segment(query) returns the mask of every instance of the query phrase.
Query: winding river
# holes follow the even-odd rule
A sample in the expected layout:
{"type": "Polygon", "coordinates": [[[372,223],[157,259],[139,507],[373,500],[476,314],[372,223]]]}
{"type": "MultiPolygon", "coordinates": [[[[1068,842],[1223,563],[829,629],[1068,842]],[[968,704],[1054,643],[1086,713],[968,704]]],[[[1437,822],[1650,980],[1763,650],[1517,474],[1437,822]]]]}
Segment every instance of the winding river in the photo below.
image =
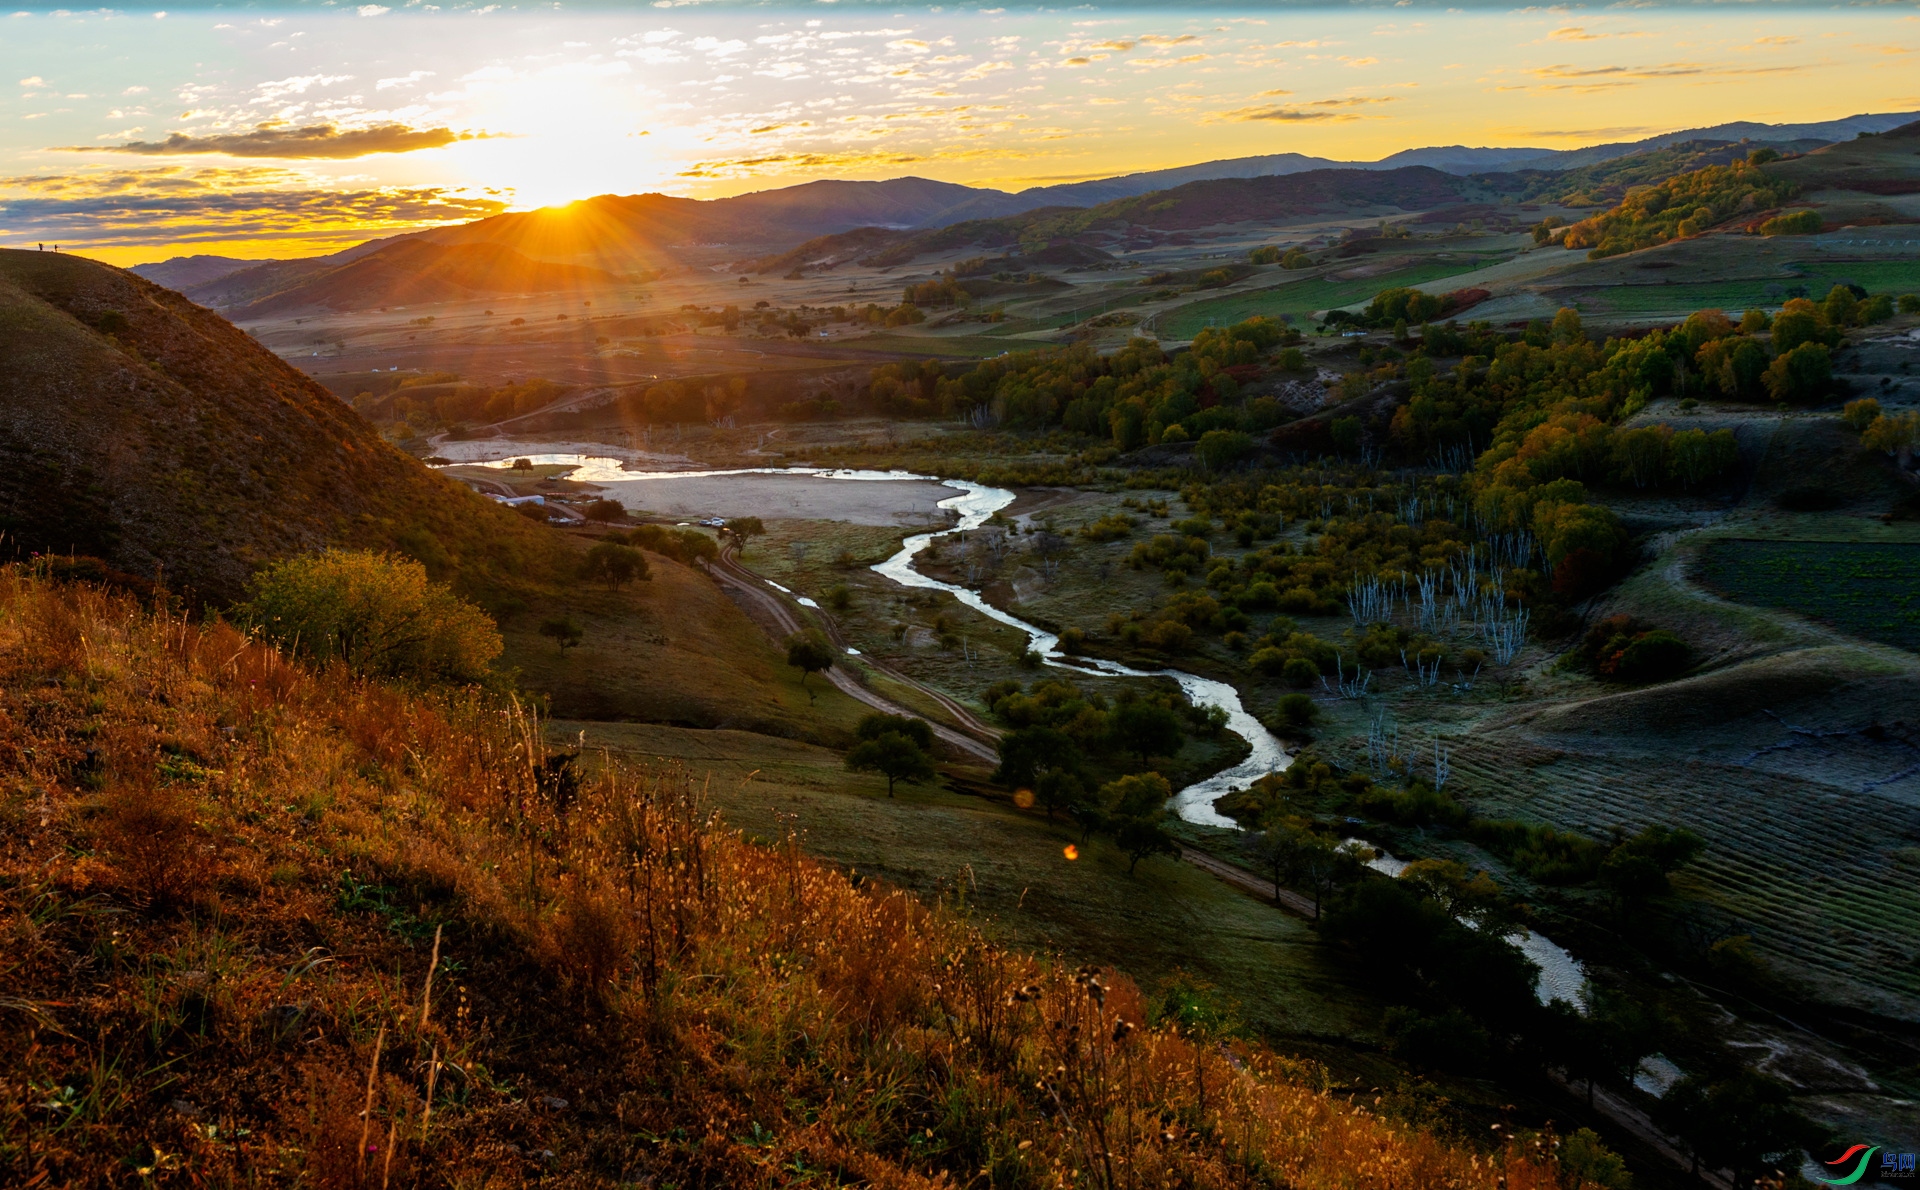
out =
{"type": "MultiPolygon", "coordinates": [[[[1235,766],[1176,791],[1171,806],[1184,821],[1205,826],[1239,830],[1237,822],[1213,809],[1215,800],[1270,773],[1284,770],[1292,760],[1279,740],[1245,709],[1236,689],[1229,684],[1176,670],[1142,670],[1111,661],[1061,653],[1057,637],[989,603],[976,591],[927,576],[915,569],[912,561],[936,539],[977,529],[1016,500],[1014,492],[965,480],[941,479],[909,472],[808,468],[752,468],[727,470],[629,471],[622,460],[597,456],[536,454],[521,455],[537,465],[560,464],[575,466],[570,478],[606,487],[616,499],[636,485],[679,479],[753,475],[788,476],[855,482],[935,482],[959,492],[937,504],[959,518],[949,528],[907,536],[900,550],[871,569],[903,587],[943,591],[981,614],[1028,634],[1030,650],[1038,652],[1048,666],[1094,676],[1172,678],[1195,706],[1223,708],[1227,715],[1227,727],[1250,745],[1248,757],[1235,766]]],[[[1541,968],[1536,991],[1542,1004],[1560,998],[1584,1009],[1584,969],[1568,952],[1537,933],[1516,932],[1508,938],[1541,968]]],[[[1406,865],[1382,852],[1368,866],[1395,878],[1406,865]]],[[[497,468],[511,465],[503,460],[477,464],[497,468]]],[[[817,607],[814,601],[800,596],[802,605],[817,607]]]]}

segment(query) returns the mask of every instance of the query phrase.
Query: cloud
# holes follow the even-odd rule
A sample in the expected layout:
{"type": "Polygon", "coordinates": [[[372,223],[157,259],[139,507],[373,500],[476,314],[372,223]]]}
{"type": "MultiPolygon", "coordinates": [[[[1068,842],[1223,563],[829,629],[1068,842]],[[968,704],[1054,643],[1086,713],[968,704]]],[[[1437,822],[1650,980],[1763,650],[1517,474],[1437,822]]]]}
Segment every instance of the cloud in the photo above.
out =
{"type": "Polygon", "coordinates": [[[1564,41],[1587,41],[1603,39],[1610,35],[1599,33],[1591,33],[1581,27],[1571,26],[1550,31],[1547,36],[1548,40],[1564,41]]]}
{"type": "MultiPolygon", "coordinates": [[[[1535,68],[1527,72],[1537,78],[1559,80],[1580,80],[1579,86],[1627,86],[1626,80],[1654,80],[1668,78],[1704,76],[1741,76],[1796,72],[1805,68],[1798,66],[1757,67],[1715,67],[1697,63],[1676,62],[1651,66],[1609,66],[1589,68],[1578,68],[1564,64],[1535,68]]],[[[1538,89],[1574,89],[1563,84],[1558,86],[1538,89]]]]}
{"type": "Polygon", "coordinates": [[[398,232],[482,218],[502,212],[508,204],[500,198],[435,187],[353,190],[319,189],[304,175],[276,167],[216,167],[189,169],[176,165],[132,170],[101,170],[59,175],[0,178],[0,218],[5,224],[4,238],[13,242],[54,241],[86,248],[242,240],[333,239],[346,243],[398,232]]]}
{"type": "Polygon", "coordinates": [[[1545,139],[1568,139],[1592,141],[1631,136],[1642,136],[1659,131],[1654,126],[1612,126],[1608,127],[1563,130],[1541,129],[1526,130],[1516,134],[1523,137],[1545,139]]]}
{"type": "Polygon", "coordinates": [[[989,61],[975,66],[959,76],[960,81],[973,81],[983,78],[992,73],[1016,69],[1012,63],[1004,61],[989,61]]]}
{"type": "Polygon", "coordinates": [[[1347,109],[1398,101],[1396,96],[1372,97],[1356,96],[1328,99],[1287,106],[1253,106],[1212,114],[1208,121],[1254,122],[1261,121],[1290,122],[1343,121],[1360,119],[1360,116],[1347,109]]]}
{"type": "Polygon", "coordinates": [[[1212,56],[1205,54],[1193,54],[1174,58],[1162,57],[1129,59],[1128,64],[1134,67],[1148,69],[1165,68],[1207,60],[1212,56]]]}
{"type": "Polygon", "coordinates": [[[1304,122],[1357,119],[1354,115],[1320,110],[1312,111],[1275,107],[1263,108],[1245,108],[1223,114],[1221,118],[1239,122],[1267,121],[1288,122],[1304,122]]]}
{"type": "Polygon", "coordinates": [[[427,78],[434,77],[436,72],[423,70],[414,70],[404,76],[381,79],[376,82],[376,90],[382,90],[402,86],[407,86],[427,78]]]}
{"type": "Polygon", "coordinates": [[[39,76],[29,76],[18,81],[18,85],[25,88],[36,88],[49,86],[45,80],[39,76]]]}
{"type": "MultiPolygon", "coordinates": [[[[315,86],[326,87],[340,82],[351,81],[354,76],[317,74],[291,77],[259,84],[254,102],[261,103],[274,103],[293,95],[302,95],[315,86]]],[[[183,99],[190,101],[189,91],[199,94],[212,90],[211,88],[182,88],[181,95],[183,99]]]]}
{"type": "Polygon", "coordinates": [[[487,139],[491,134],[468,132],[456,133],[447,128],[418,129],[395,123],[355,129],[341,129],[331,123],[295,128],[262,125],[248,132],[197,136],[176,132],[159,142],[132,142],[103,148],[68,146],[61,151],[91,152],[102,151],[148,156],[215,154],[244,158],[345,160],[377,154],[402,153],[444,147],[462,140],[487,139]]]}
{"type": "Polygon", "coordinates": [[[1196,35],[1190,34],[1183,34],[1176,36],[1152,35],[1141,36],[1137,39],[1141,44],[1161,46],[1173,46],[1196,43],[1202,39],[1196,35]]]}
{"type": "Polygon", "coordinates": [[[932,162],[1017,159],[1024,158],[1028,154],[1003,148],[939,151],[924,153],[901,151],[833,151],[775,154],[700,162],[678,173],[679,178],[724,179],[760,175],[784,175],[798,173],[828,172],[843,173],[865,169],[888,169],[932,162]]]}
{"type": "Polygon", "coordinates": [[[389,7],[373,4],[357,6],[356,11],[360,17],[367,18],[380,16],[392,11],[389,7]]]}

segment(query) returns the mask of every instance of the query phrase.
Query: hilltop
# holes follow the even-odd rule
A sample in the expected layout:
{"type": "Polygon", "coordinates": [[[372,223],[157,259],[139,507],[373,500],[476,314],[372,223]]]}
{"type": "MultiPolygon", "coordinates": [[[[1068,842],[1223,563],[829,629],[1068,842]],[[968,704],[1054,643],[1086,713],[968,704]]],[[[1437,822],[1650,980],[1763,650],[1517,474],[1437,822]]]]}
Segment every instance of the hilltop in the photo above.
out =
{"type": "Polygon", "coordinates": [[[222,318],[128,272],[66,254],[0,250],[0,459],[0,520],[15,555],[46,552],[90,554],[129,574],[220,602],[237,596],[253,568],[275,558],[336,543],[407,551],[468,592],[483,595],[517,585],[545,566],[553,548],[540,528],[432,472],[393,447],[351,409],[222,318]]]}

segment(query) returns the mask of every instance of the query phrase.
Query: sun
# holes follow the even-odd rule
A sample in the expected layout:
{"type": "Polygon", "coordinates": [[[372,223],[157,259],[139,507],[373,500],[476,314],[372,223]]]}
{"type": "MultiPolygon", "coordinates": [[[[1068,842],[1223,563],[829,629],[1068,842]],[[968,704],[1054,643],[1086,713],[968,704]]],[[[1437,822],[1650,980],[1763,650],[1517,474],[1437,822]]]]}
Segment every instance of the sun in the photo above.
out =
{"type": "Polygon", "coordinates": [[[474,183],[511,192],[513,206],[522,209],[556,206],[604,194],[635,194],[672,186],[672,168],[663,163],[658,140],[645,127],[649,107],[629,76],[615,69],[597,72],[569,70],[499,81],[483,90],[471,116],[494,135],[455,146],[474,183]]]}

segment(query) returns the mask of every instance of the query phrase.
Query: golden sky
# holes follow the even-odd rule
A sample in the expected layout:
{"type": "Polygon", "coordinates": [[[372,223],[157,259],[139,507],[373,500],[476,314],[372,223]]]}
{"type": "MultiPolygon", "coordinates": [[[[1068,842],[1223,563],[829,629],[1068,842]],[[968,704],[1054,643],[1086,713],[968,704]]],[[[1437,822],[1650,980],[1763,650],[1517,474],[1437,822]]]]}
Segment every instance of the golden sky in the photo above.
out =
{"type": "Polygon", "coordinates": [[[1374,8],[980,7],[658,2],[634,9],[412,4],[83,12],[23,10],[0,18],[0,246],[56,241],[122,265],[201,251],[253,257],[327,252],[377,235],[601,194],[658,191],[706,198],[827,177],[872,179],[912,175],[1008,189],[1285,151],[1355,161],[1427,145],[1576,147],[1734,121],[1797,122],[1920,108],[1920,18],[1912,4],[1843,8],[1737,6],[1457,9],[1400,4],[1374,8]]]}

